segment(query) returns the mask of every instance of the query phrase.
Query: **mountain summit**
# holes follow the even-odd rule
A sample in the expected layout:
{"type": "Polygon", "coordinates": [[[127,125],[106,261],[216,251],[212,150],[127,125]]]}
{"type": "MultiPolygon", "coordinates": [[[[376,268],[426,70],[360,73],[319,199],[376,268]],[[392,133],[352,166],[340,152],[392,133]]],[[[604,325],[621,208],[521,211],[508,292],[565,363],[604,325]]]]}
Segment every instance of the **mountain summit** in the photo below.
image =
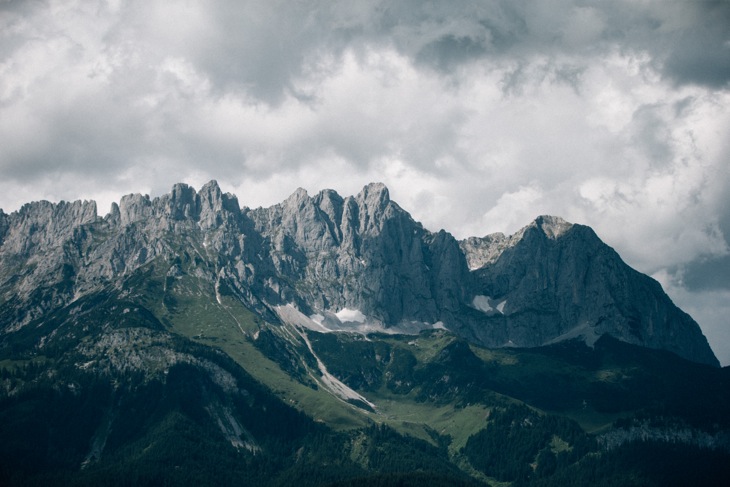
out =
{"type": "Polygon", "coordinates": [[[181,183],[160,198],[127,194],[102,218],[93,202],[29,203],[13,214],[0,213],[0,485],[195,485],[328,486],[401,485],[487,486],[630,485],[727,485],[730,473],[730,368],[720,368],[696,322],[672,304],[658,283],[628,267],[590,228],[542,215],[512,236],[495,234],[458,241],[446,231],[429,232],[394,201],[383,184],[369,184],[357,195],[344,197],[328,189],[311,196],[302,188],[274,207],[249,209],[211,182],[197,190],[181,183]]]}
{"type": "Polygon", "coordinates": [[[578,338],[590,345],[605,334],[627,343],[669,351],[692,361],[719,366],[697,323],[674,305],[656,281],[632,269],[588,227],[550,216],[541,216],[511,236],[495,234],[458,241],[449,233],[428,231],[390,198],[384,184],[368,184],[358,195],[343,197],[328,189],[311,196],[300,188],[282,203],[266,208],[241,208],[236,197],[223,192],[213,180],[198,191],[184,184],[175,184],[170,193],[154,199],[137,194],[124,196],[105,218],[97,215],[95,202],[30,203],[11,214],[0,213],[0,334],[14,333],[43,316],[101,290],[123,289],[126,277],[150,265],[163,266],[172,286],[181,276],[184,262],[192,262],[195,275],[210,285],[212,301],[227,293],[263,319],[271,322],[293,320],[312,329],[410,333],[443,327],[478,345],[490,347],[536,347],[578,338]]]}

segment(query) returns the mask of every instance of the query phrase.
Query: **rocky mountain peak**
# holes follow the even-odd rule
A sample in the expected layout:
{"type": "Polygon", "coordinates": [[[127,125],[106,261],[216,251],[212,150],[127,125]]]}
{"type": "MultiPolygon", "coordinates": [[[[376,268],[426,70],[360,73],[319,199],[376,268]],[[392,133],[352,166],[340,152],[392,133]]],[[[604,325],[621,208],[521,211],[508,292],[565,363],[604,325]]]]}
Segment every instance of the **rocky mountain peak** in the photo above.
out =
{"type": "Polygon", "coordinates": [[[354,202],[358,209],[359,233],[380,233],[383,223],[397,214],[406,214],[395,203],[391,202],[388,189],[383,183],[370,183],[363,188],[361,192],[354,197],[354,202]]]}
{"type": "Polygon", "coordinates": [[[155,201],[157,207],[161,207],[164,215],[176,220],[195,219],[198,215],[198,206],[196,200],[196,190],[184,183],[178,183],[173,186],[171,193],[162,196],[155,201]]]}
{"type": "Polygon", "coordinates": [[[320,192],[313,199],[313,203],[323,212],[330,227],[334,234],[338,235],[338,240],[340,240],[342,233],[341,229],[342,223],[342,218],[344,207],[344,200],[336,191],[327,189],[320,192]]]}
{"type": "Polygon", "coordinates": [[[657,282],[631,268],[588,227],[569,223],[559,218],[542,216],[507,239],[497,236],[462,241],[461,245],[471,262],[481,266],[472,267],[479,298],[473,302],[476,307],[487,311],[488,321],[493,330],[499,324],[505,327],[504,340],[520,346],[537,346],[573,338],[581,338],[590,344],[605,333],[627,343],[672,351],[685,358],[714,365],[718,363],[698,325],[674,305],[657,282]]]}
{"type": "Polygon", "coordinates": [[[223,194],[216,180],[212,180],[204,185],[199,192],[187,184],[179,183],[173,186],[171,192],[151,200],[148,195],[134,194],[129,194],[122,197],[118,205],[113,204],[109,217],[110,224],[116,222],[124,226],[134,223],[147,220],[153,216],[164,221],[174,221],[189,220],[199,222],[202,228],[208,229],[221,225],[225,219],[222,215],[225,211],[237,217],[241,210],[236,196],[229,193],[223,194]]]}
{"type": "Polygon", "coordinates": [[[459,242],[460,247],[466,258],[469,269],[472,270],[478,269],[486,265],[494,262],[500,256],[502,252],[509,244],[510,240],[503,233],[499,232],[480,237],[469,237],[459,242]]]}
{"type": "Polygon", "coordinates": [[[573,228],[573,224],[557,216],[543,215],[538,217],[528,225],[522,228],[509,237],[500,232],[487,235],[483,237],[470,237],[458,242],[465,256],[470,269],[475,270],[495,262],[505,250],[524,240],[533,231],[538,238],[546,238],[553,241],[562,237],[573,228]]]}
{"type": "Polygon", "coordinates": [[[56,204],[46,201],[33,202],[26,204],[19,210],[18,214],[22,219],[30,221],[46,220],[57,225],[66,224],[69,226],[76,226],[94,221],[97,217],[97,209],[95,201],[77,200],[72,202],[61,201],[56,204]]]}
{"type": "Polygon", "coordinates": [[[223,216],[226,212],[235,216],[240,215],[240,207],[237,198],[233,195],[229,193],[223,194],[216,180],[212,180],[203,186],[197,194],[197,198],[199,221],[202,228],[207,229],[215,228],[221,225],[226,218],[223,216]]]}
{"type": "Polygon", "coordinates": [[[294,209],[300,209],[311,202],[310,198],[307,191],[303,188],[299,187],[283,202],[283,206],[287,208],[294,209]]]}
{"type": "Polygon", "coordinates": [[[221,224],[218,216],[224,209],[223,195],[216,181],[212,180],[201,188],[198,194],[198,200],[200,220],[201,225],[207,228],[211,228],[221,224]]]}
{"type": "Polygon", "coordinates": [[[697,324],[673,305],[658,283],[628,267],[589,227],[569,223],[556,216],[540,216],[510,237],[500,233],[457,241],[446,231],[431,233],[390,199],[388,188],[379,182],[366,185],[357,195],[343,198],[333,190],[324,190],[311,197],[301,187],[281,203],[267,208],[241,209],[235,196],[222,193],[216,181],[210,181],[198,191],[186,184],[175,184],[170,193],[154,199],[138,194],[125,195],[104,220],[97,218],[95,202],[30,203],[11,215],[0,212],[0,295],[47,294],[44,305],[25,315],[30,319],[98,288],[103,283],[115,283],[141,267],[194,258],[199,278],[211,279],[210,289],[218,289],[223,278],[244,304],[269,319],[275,307],[291,304],[309,316],[334,316],[343,309],[381,327],[427,327],[439,324],[472,341],[487,346],[539,346],[582,335],[589,342],[604,333],[633,344],[668,350],[694,361],[718,364],[697,324]],[[189,244],[197,251],[180,250],[189,244]]]}
{"type": "Polygon", "coordinates": [[[556,239],[560,237],[572,228],[574,225],[557,216],[543,215],[537,218],[534,223],[549,239],[556,239]]]}
{"type": "Polygon", "coordinates": [[[377,182],[375,183],[370,183],[364,187],[362,191],[357,196],[358,201],[362,201],[368,206],[385,206],[390,200],[388,188],[382,183],[377,182]]]}
{"type": "Polygon", "coordinates": [[[120,199],[119,206],[120,223],[125,226],[145,219],[150,217],[152,213],[152,205],[149,196],[138,194],[129,194],[124,196],[120,199]]]}

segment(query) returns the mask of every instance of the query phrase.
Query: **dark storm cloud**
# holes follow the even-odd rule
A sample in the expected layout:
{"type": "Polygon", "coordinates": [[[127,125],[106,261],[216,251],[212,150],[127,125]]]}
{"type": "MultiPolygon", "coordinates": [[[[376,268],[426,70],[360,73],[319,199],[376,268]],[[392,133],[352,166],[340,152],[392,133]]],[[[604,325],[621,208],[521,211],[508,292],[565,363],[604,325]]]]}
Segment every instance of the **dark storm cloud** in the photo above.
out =
{"type": "Polygon", "coordinates": [[[665,74],[680,84],[689,83],[704,85],[715,88],[727,87],[730,82],[730,2],[723,0],[688,2],[688,6],[698,18],[698,23],[673,34],[663,67],[665,74]]]}
{"type": "Polygon", "coordinates": [[[382,2],[383,7],[374,9],[375,14],[369,22],[371,27],[365,31],[376,37],[390,40],[398,50],[422,63],[446,72],[460,64],[487,56],[499,55],[520,42],[528,33],[525,21],[511,2],[485,2],[463,1],[429,4],[411,0],[395,2],[382,2]]]}
{"type": "Polygon", "coordinates": [[[714,258],[704,259],[687,265],[683,272],[683,284],[691,291],[716,290],[730,290],[730,256],[723,256],[714,258]]]}
{"type": "Polygon", "coordinates": [[[350,31],[360,33],[368,40],[390,40],[396,48],[420,62],[446,72],[461,64],[485,57],[497,59],[508,56],[522,60],[535,55],[552,55],[560,53],[580,53],[592,57],[614,48],[648,53],[665,76],[680,84],[691,83],[723,88],[730,80],[730,2],[722,1],[591,2],[543,1],[496,1],[486,2],[466,1],[439,3],[403,0],[374,4],[360,29],[350,31]]]}
{"type": "Polygon", "coordinates": [[[469,60],[483,56],[487,51],[487,47],[481,41],[468,37],[458,37],[452,34],[446,34],[438,39],[429,43],[420,50],[417,57],[418,61],[436,66],[440,70],[447,71],[457,65],[469,60]]]}
{"type": "MultiPolygon", "coordinates": [[[[716,290],[730,290],[730,255],[723,255],[719,256],[704,256],[688,264],[680,271],[683,278],[683,284],[691,291],[716,290]]],[[[723,235],[726,242],[730,242],[730,202],[726,202],[726,208],[719,221],[719,230],[723,235]]]]}
{"type": "Polygon", "coordinates": [[[531,2],[496,1],[486,2],[467,0],[451,2],[424,2],[415,0],[354,2],[349,9],[344,3],[313,0],[308,2],[258,1],[243,2],[225,0],[209,4],[206,8],[207,27],[204,35],[198,36],[193,32],[188,45],[179,45],[169,38],[151,33],[157,25],[141,23],[137,26],[143,39],[148,37],[167,46],[168,50],[182,49],[200,70],[208,74],[212,83],[220,92],[239,91],[269,103],[278,104],[286,94],[296,94],[295,81],[323,57],[338,59],[346,49],[357,51],[369,47],[391,47],[420,64],[447,73],[460,65],[485,58],[522,57],[574,48],[560,30],[570,28],[562,18],[569,18],[571,6],[558,1],[555,5],[537,7],[531,2]],[[544,14],[550,12],[549,19],[544,21],[544,14]]]}
{"type": "MultiPolygon", "coordinates": [[[[522,22],[518,15],[512,12],[508,2],[487,3],[468,1],[444,3],[426,3],[418,1],[365,1],[349,3],[314,0],[306,2],[273,2],[224,0],[207,5],[206,20],[209,24],[204,36],[191,38],[192,46],[185,46],[185,50],[197,67],[209,75],[211,81],[220,92],[238,91],[272,104],[280,103],[285,95],[297,92],[293,83],[322,58],[339,58],[345,49],[357,51],[372,46],[391,46],[403,54],[438,69],[446,69],[504,49],[515,41],[514,25],[522,22]]],[[[142,23],[142,30],[153,30],[155,26],[142,23]]]]}

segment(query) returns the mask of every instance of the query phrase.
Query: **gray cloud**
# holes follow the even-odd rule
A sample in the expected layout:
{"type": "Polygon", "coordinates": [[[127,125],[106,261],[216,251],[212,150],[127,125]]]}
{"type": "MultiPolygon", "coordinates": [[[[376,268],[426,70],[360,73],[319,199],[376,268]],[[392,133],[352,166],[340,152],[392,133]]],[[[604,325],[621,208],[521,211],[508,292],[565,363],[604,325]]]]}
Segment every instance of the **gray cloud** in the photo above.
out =
{"type": "Polygon", "coordinates": [[[715,88],[727,88],[730,81],[730,3],[720,0],[695,2],[686,2],[686,6],[690,10],[689,15],[696,18],[698,23],[674,33],[663,67],[665,74],[678,83],[694,83],[715,88]]]}
{"type": "Polygon", "coordinates": [[[730,256],[724,256],[707,259],[704,259],[692,262],[682,271],[683,283],[690,291],[714,290],[730,290],[730,256]]]}
{"type": "Polygon", "coordinates": [[[388,8],[372,10],[378,14],[370,21],[381,28],[374,34],[391,38],[398,49],[417,60],[446,72],[461,64],[482,58],[516,57],[524,60],[536,55],[553,55],[566,52],[592,57],[612,49],[630,50],[648,53],[662,74],[680,84],[694,83],[715,88],[726,87],[730,77],[730,4],[724,1],[648,2],[531,2],[527,1],[457,2],[435,7],[418,1],[392,2],[388,8]]]}
{"type": "Polygon", "coordinates": [[[459,237],[496,231],[513,232],[539,214],[554,213],[590,225],[632,265],[650,274],[672,273],[673,291],[690,301],[701,292],[704,304],[719,300],[727,286],[730,180],[726,174],[730,147],[725,139],[730,127],[728,4],[724,2],[596,2],[577,0],[424,2],[416,0],[336,2],[316,0],[294,2],[251,0],[165,2],[161,0],[122,2],[0,2],[0,207],[10,212],[28,200],[96,198],[102,211],[126,192],[161,194],[179,180],[199,186],[213,177],[248,206],[277,203],[300,185],[314,192],[328,186],[349,195],[373,179],[388,183],[393,197],[431,229],[445,228],[459,237]]]}
{"type": "MultiPolygon", "coordinates": [[[[690,291],[717,290],[721,290],[730,291],[730,253],[723,255],[702,256],[675,271],[682,277],[682,284],[690,291]]],[[[729,248],[730,246],[730,204],[726,203],[720,218],[718,228],[729,248]]]]}
{"type": "Polygon", "coordinates": [[[322,46],[327,46],[328,53],[338,54],[344,45],[337,30],[330,27],[334,21],[325,2],[240,2],[222,2],[210,12],[211,28],[203,39],[195,39],[202,43],[193,57],[194,64],[208,74],[220,92],[241,91],[270,103],[281,103],[283,95],[292,90],[292,79],[301,75],[306,63],[313,58],[322,46]]]}

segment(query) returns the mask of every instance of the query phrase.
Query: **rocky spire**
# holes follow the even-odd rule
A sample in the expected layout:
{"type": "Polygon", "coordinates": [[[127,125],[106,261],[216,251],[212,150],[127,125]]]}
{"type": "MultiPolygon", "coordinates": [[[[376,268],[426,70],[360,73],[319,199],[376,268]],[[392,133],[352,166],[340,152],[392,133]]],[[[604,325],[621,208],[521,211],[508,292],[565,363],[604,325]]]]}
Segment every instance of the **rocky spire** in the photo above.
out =
{"type": "Polygon", "coordinates": [[[129,194],[122,197],[119,204],[120,223],[125,226],[136,222],[148,219],[152,214],[152,206],[148,195],[134,194],[129,194]]]}

